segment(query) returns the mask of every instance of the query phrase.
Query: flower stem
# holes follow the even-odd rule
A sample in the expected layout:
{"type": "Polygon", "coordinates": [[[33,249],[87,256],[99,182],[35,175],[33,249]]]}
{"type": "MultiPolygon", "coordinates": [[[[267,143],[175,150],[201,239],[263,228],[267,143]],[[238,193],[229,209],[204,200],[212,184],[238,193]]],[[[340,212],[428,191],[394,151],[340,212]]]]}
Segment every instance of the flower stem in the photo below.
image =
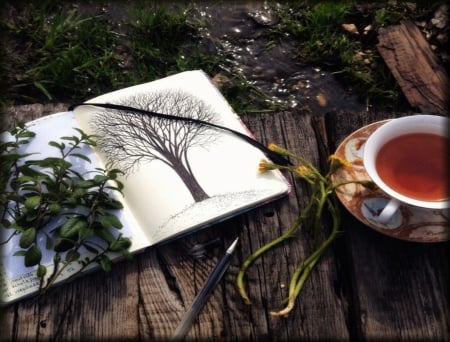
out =
{"type": "MultiPolygon", "coordinates": [[[[269,149],[284,156],[290,157],[297,161],[300,165],[296,167],[273,164],[263,160],[259,166],[259,171],[264,172],[268,170],[278,169],[291,172],[310,185],[312,190],[309,202],[286,232],[277,238],[265,244],[245,259],[237,276],[237,288],[245,304],[250,304],[250,300],[244,285],[244,276],[247,270],[256,259],[288,238],[309,218],[312,226],[313,237],[312,246],[313,252],[297,266],[289,283],[288,296],[285,307],[278,311],[269,312],[274,316],[285,316],[293,309],[296,300],[310,274],[322,256],[330,245],[340,233],[339,228],[341,219],[335,191],[337,187],[348,184],[345,182],[334,185],[331,179],[332,174],[341,167],[352,167],[348,161],[335,155],[330,155],[330,168],[326,175],[322,175],[318,169],[309,161],[303,157],[295,154],[286,149],[274,144],[270,144],[269,149]],[[322,219],[326,208],[332,219],[332,229],[327,238],[319,240],[323,230],[322,219]]],[[[359,184],[370,188],[371,184],[367,181],[363,181],[359,184]]],[[[359,183],[354,181],[349,183],[359,183]]]]}
{"type": "Polygon", "coordinates": [[[285,240],[293,236],[294,233],[305,219],[306,219],[310,211],[314,204],[313,202],[310,202],[292,224],[289,229],[277,238],[267,243],[258,249],[250,255],[245,259],[237,276],[237,280],[236,281],[238,290],[245,304],[250,304],[251,302],[248,295],[244,285],[244,276],[248,268],[252,265],[255,260],[268,251],[285,240]]]}
{"type": "MultiPolygon", "coordinates": [[[[340,220],[339,215],[332,215],[333,219],[333,226],[332,231],[326,240],[305,260],[299,265],[294,273],[290,282],[288,301],[287,305],[282,309],[278,311],[273,311],[269,313],[274,316],[284,316],[290,313],[294,306],[295,302],[311,272],[328,247],[340,233],[339,228],[340,220]]],[[[337,213],[331,201],[327,200],[330,210],[335,213],[337,213]]]]}

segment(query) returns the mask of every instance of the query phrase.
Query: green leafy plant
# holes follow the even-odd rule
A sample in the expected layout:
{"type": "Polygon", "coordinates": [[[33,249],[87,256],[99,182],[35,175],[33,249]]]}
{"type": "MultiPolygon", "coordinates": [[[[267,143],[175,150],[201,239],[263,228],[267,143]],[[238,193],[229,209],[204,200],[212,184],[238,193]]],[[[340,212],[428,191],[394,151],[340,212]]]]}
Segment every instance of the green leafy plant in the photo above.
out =
{"type": "MultiPolygon", "coordinates": [[[[284,166],[270,163],[265,160],[261,161],[259,171],[263,172],[276,169],[285,170],[292,173],[311,186],[311,196],[307,206],[300,211],[298,217],[291,225],[288,230],[276,238],[262,246],[245,259],[237,276],[236,282],[239,293],[246,304],[250,304],[250,299],[245,288],[244,277],[247,270],[258,258],[286,240],[292,238],[297,230],[302,226],[310,227],[313,231],[313,250],[311,254],[299,263],[291,278],[288,291],[288,296],[285,307],[280,310],[270,312],[274,316],[285,316],[294,308],[295,302],[310,274],[324,253],[341,232],[340,227],[341,219],[335,192],[336,188],[351,182],[333,183],[331,178],[332,174],[342,167],[351,167],[349,162],[335,155],[331,155],[329,171],[324,175],[306,159],[274,144],[270,144],[268,148],[282,155],[287,156],[298,162],[299,166],[284,166]],[[327,212],[331,218],[332,224],[331,232],[327,234],[322,224],[322,220],[327,212]]],[[[355,183],[371,188],[375,187],[371,181],[359,181],[355,183]]]]}
{"type": "Polygon", "coordinates": [[[36,275],[40,281],[40,290],[44,291],[55,282],[68,266],[77,263],[79,267],[75,275],[91,264],[97,263],[106,271],[111,270],[112,264],[110,257],[114,252],[128,257],[131,241],[118,232],[123,225],[113,211],[122,208],[122,203],[112,195],[116,192],[121,193],[123,185],[117,178],[122,172],[117,169],[97,169],[81,174],[74,166],[76,161],[91,163],[89,159],[81,150],[84,145],[95,146],[95,136],[87,135],[77,128],[78,135],[61,137],[61,142],[50,141],[49,145],[56,149],[58,157],[48,157],[40,159],[32,159],[36,153],[21,153],[20,147],[28,144],[35,135],[22,124],[10,131],[12,139],[0,143],[0,152],[1,158],[0,169],[1,183],[0,210],[1,224],[0,228],[8,231],[6,240],[0,243],[5,244],[14,239],[18,240],[19,249],[14,255],[23,257],[25,267],[36,267],[36,275]],[[53,265],[45,265],[42,261],[44,252],[53,254],[53,265]]]}
{"type": "Polygon", "coordinates": [[[0,70],[4,79],[4,92],[0,93],[0,103],[11,101],[18,103],[77,102],[86,98],[117,89],[150,81],[187,70],[201,69],[210,75],[225,74],[232,86],[221,89],[225,97],[231,102],[236,112],[243,114],[251,112],[273,110],[280,107],[253,84],[231,67],[229,52],[220,48],[221,44],[209,37],[202,36],[208,20],[198,15],[190,6],[181,8],[176,4],[136,3],[129,6],[120,21],[114,20],[107,10],[95,15],[82,11],[84,6],[47,0],[41,3],[8,4],[3,13],[11,13],[0,18],[0,28],[4,34],[0,51],[0,70]]]}
{"type": "Polygon", "coordinates": [[[49,1],[37,4],[8,5],[8,10],[14,12],[11,16],[0,18],[0,27],[4,32],[3,46],[4,50],[3,58],[7,95],[12,99],[24,102],[66,101],[83,99],[89,94],[96,95],[119,88],[149,81],[193,68],[200,68],[211,74],[218,71],[225,58],[214,53],[206,53],[201,49],[200,38],[197,33],[202,22],[188,20],[185,11],[166,8],[162,5],[150,4],[130,6],[124,14],[122,24],[115,22],[107,11],[95,15],[87,14],[79,6],[49,1]]]}
{"type": "Polygon", "coordinates": [[[115,43],[117,36],[108,19],[105,15],[87,16],[80,15],[75,8],[67,8],[62,5],[44,3],[39,5],[35,4],[23,5],[15,14],[1,21],[1,26],[4,32],[4,43],[5,54],[4,61],[7,67],[5,70],[6,82],[9,83],[8,94],[23,101],[46,101],[58,99],[66,102],[68,97],[73,98],[83,98],[89,93],[94,94],[123,85],[124,76],[115,49],[115,43]]]}
{"type": "Polygon", "coordinates": [[[175,70],[184,71],[184,65],[189,65],[188,61],[192,61],[192,57],[189,55],[188,51],[197,45],[199,39],[196,36],[196,27],[187,21],[187,17],[186,13],[181,11],[169,13],[167,9],[163,7],[154,7],[150,10],[146,7],[134,7],[130,9],[127,16],[127,20],[129,28],[127,34],[130,38],[130,53],[133,58],[137,70],[137,74],[141,77],[145,77],[145,75],[166,75],[174,72],[175,70]],[[181,70],[177,68],[181,66],[181,70]]]}

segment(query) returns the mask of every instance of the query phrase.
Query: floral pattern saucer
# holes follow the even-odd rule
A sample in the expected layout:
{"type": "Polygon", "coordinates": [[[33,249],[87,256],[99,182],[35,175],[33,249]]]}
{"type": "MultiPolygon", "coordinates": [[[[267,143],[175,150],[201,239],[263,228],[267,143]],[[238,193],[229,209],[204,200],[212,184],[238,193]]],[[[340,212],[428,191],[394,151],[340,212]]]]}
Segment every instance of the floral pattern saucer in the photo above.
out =
{"type": "MultiPolygon", "coordinates": [[[[346,208],[359,220],[366,225],[381,233],[398,239],[416,242],[442,242],[450,239],[450,220],[449,209],[427,209],[403,204],[393,217],[385,225],[374,220],[390,198],[379,189],[372,190],[355,183],[350,183],[337,188],[336,192],[339,199],[346,208]]],[[[333,175],[332,180],[334,184],[345,182],[371,180],[364,168],[362,157],[365,141],[375,129],[390,120],[386,120],[370,124],[359,129],[351,134],[340,144],[335,153],[338,156],[343,158],[352,163],[352,167],[340,168],[333,175]]]]}

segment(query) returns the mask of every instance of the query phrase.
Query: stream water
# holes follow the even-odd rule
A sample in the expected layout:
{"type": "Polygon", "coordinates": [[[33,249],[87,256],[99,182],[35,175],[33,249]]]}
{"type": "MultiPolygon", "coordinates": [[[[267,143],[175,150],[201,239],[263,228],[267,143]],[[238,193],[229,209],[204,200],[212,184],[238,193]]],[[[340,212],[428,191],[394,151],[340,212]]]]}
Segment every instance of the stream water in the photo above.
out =
{"type": "Polygon", "coordinates": [[[313,113],[322,113],[337,110],[363,110],[366,106],[340,84],[334,75],[316,66],[304,65],[294,60],[295,46],[294,42],[274,46],[269,49],[266,48],[267,40],[261,32],[277,22],[277,16],[264,2],[260,1],[229,2],[210,5],[201,4],[197,6],[198,15],[206,17],[207,29],[203,33],[206,38],[212,39],[219,48],[232,57],[233,72],[240,73],[250,82],[262,90],[274,101],[288,108],[303,106],[309,107],[313,113]]]}
{"type": "MultiPolygon", "coordinates": [[[[356,111],[363,110],[366,106],[340,84],[335,76],[317,66],[309,65],[304,65],[294,59],[295,49],[295,42],[289,42],[267,48],[268,38],[262,33],[277,23],[278,17],[264,1],[256,0],[245,0],[241,1],[202,1],[190,6],[189,14],[207,24],[201,32],[205,45],[214,45],[214,50],[231,57],[229,61],[230,68],[229,72],[240,75],[267,95],[269,101],[278,104],[284,108],[309,107],[313,113],[318,114],[336,110],[349,110],[356,111]]],[[[122,16],[130,2],[111,2],[105,10],[118,19],[122,16]]],[[[179,9],[180,4],[176,3],[179,9]]]]}

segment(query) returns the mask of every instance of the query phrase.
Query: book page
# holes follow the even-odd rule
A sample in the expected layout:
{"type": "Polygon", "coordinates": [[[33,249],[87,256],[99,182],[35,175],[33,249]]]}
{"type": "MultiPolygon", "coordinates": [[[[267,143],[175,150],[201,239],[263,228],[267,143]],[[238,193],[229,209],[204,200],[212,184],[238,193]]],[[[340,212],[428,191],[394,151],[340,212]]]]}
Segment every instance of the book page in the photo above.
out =
{"type": "MultiPolygon", "coordinates": [[[[258,173],[258,164],[265,156],[257,149],[232,133],[188,122],[153,117],[126,110],[106,109],[94,106],[81,106],[74,109],[75,116],[84,130],[104,137],[98,147],[99,158],[126,172],[123,179],[125,200],[134,216],[152,244],[204,227],[262,204],[288,193],[289,185],[280,172],[274,171],[262,174],[258,173]]],[[[119,104],[166,114],[206,121],[225,126],[245,134],[249,133],[227,102],[202,71],[189,71],[159,80],[109,93],[88,101],[92,103],[108,103],[119,104]]]]}
{"type": "MultiPolygon", "coordinates": [[[[20,250],[18,235],[12,236],[14,230],[0,227],[0,242],[9,241],[0,246],[0,294],[1,302],[8,302],[35,293],[39,287],[39,280],[36,276],[36,267],[25,267],[23,257],[13,255],[20,250]]],[[[78,132],[72,128],[79,127],[71,111],[50,115],[27,124],[28,129],[36,134],[29,144],[22,147],[18,152],[23,153],[34,153],[25,159],[41,159],[52,156],[59,157],[59,153],[57,149],[48,145],[49,141],[61,142],[60,137],[65,136],[79,136],[78,132]]],[[[120,233],[132,240],[131,252],[135,252],[148,246],[149,242],[137,225],[128,209],[124,208],[123,210],[117,210],[113,212],[123,224],[120,233]]],[[[95,154],[89,146],[85,146],[79,152],[90,158],[91,163],[78,158],[69,159],[76,167],[77,171],[84,174],[98,167],[103,168],[103,164],[97,159],[95,154]]],[[[49,268],[47,273],[51,274],[53,261],[53,253],[42,248],[43,255],[41,263],[49,268]]],[[[58,278],[58,282],[65,280],[80,269],[80,265],[75,262],[58,278]]],[[[59,222],[51,222],[44,228],[47,233],[57,226],[59,222]]],[[[11,138],[9,133],[3,133],[1,137],[3,142],[11,138]]],[[[41,234],[39,244],[45,246],[45,235],[41,234]]],[[[124,202],[119,193],[117,199],[124,202]]],[[[86,256],[90,254],[85,250],[82,254],[86,256]]],[[[97,264],[92,264],[91,268],[96,268],[97,264]]],[[[110,255],[113,259],[117,256],[110,255]]]]}

